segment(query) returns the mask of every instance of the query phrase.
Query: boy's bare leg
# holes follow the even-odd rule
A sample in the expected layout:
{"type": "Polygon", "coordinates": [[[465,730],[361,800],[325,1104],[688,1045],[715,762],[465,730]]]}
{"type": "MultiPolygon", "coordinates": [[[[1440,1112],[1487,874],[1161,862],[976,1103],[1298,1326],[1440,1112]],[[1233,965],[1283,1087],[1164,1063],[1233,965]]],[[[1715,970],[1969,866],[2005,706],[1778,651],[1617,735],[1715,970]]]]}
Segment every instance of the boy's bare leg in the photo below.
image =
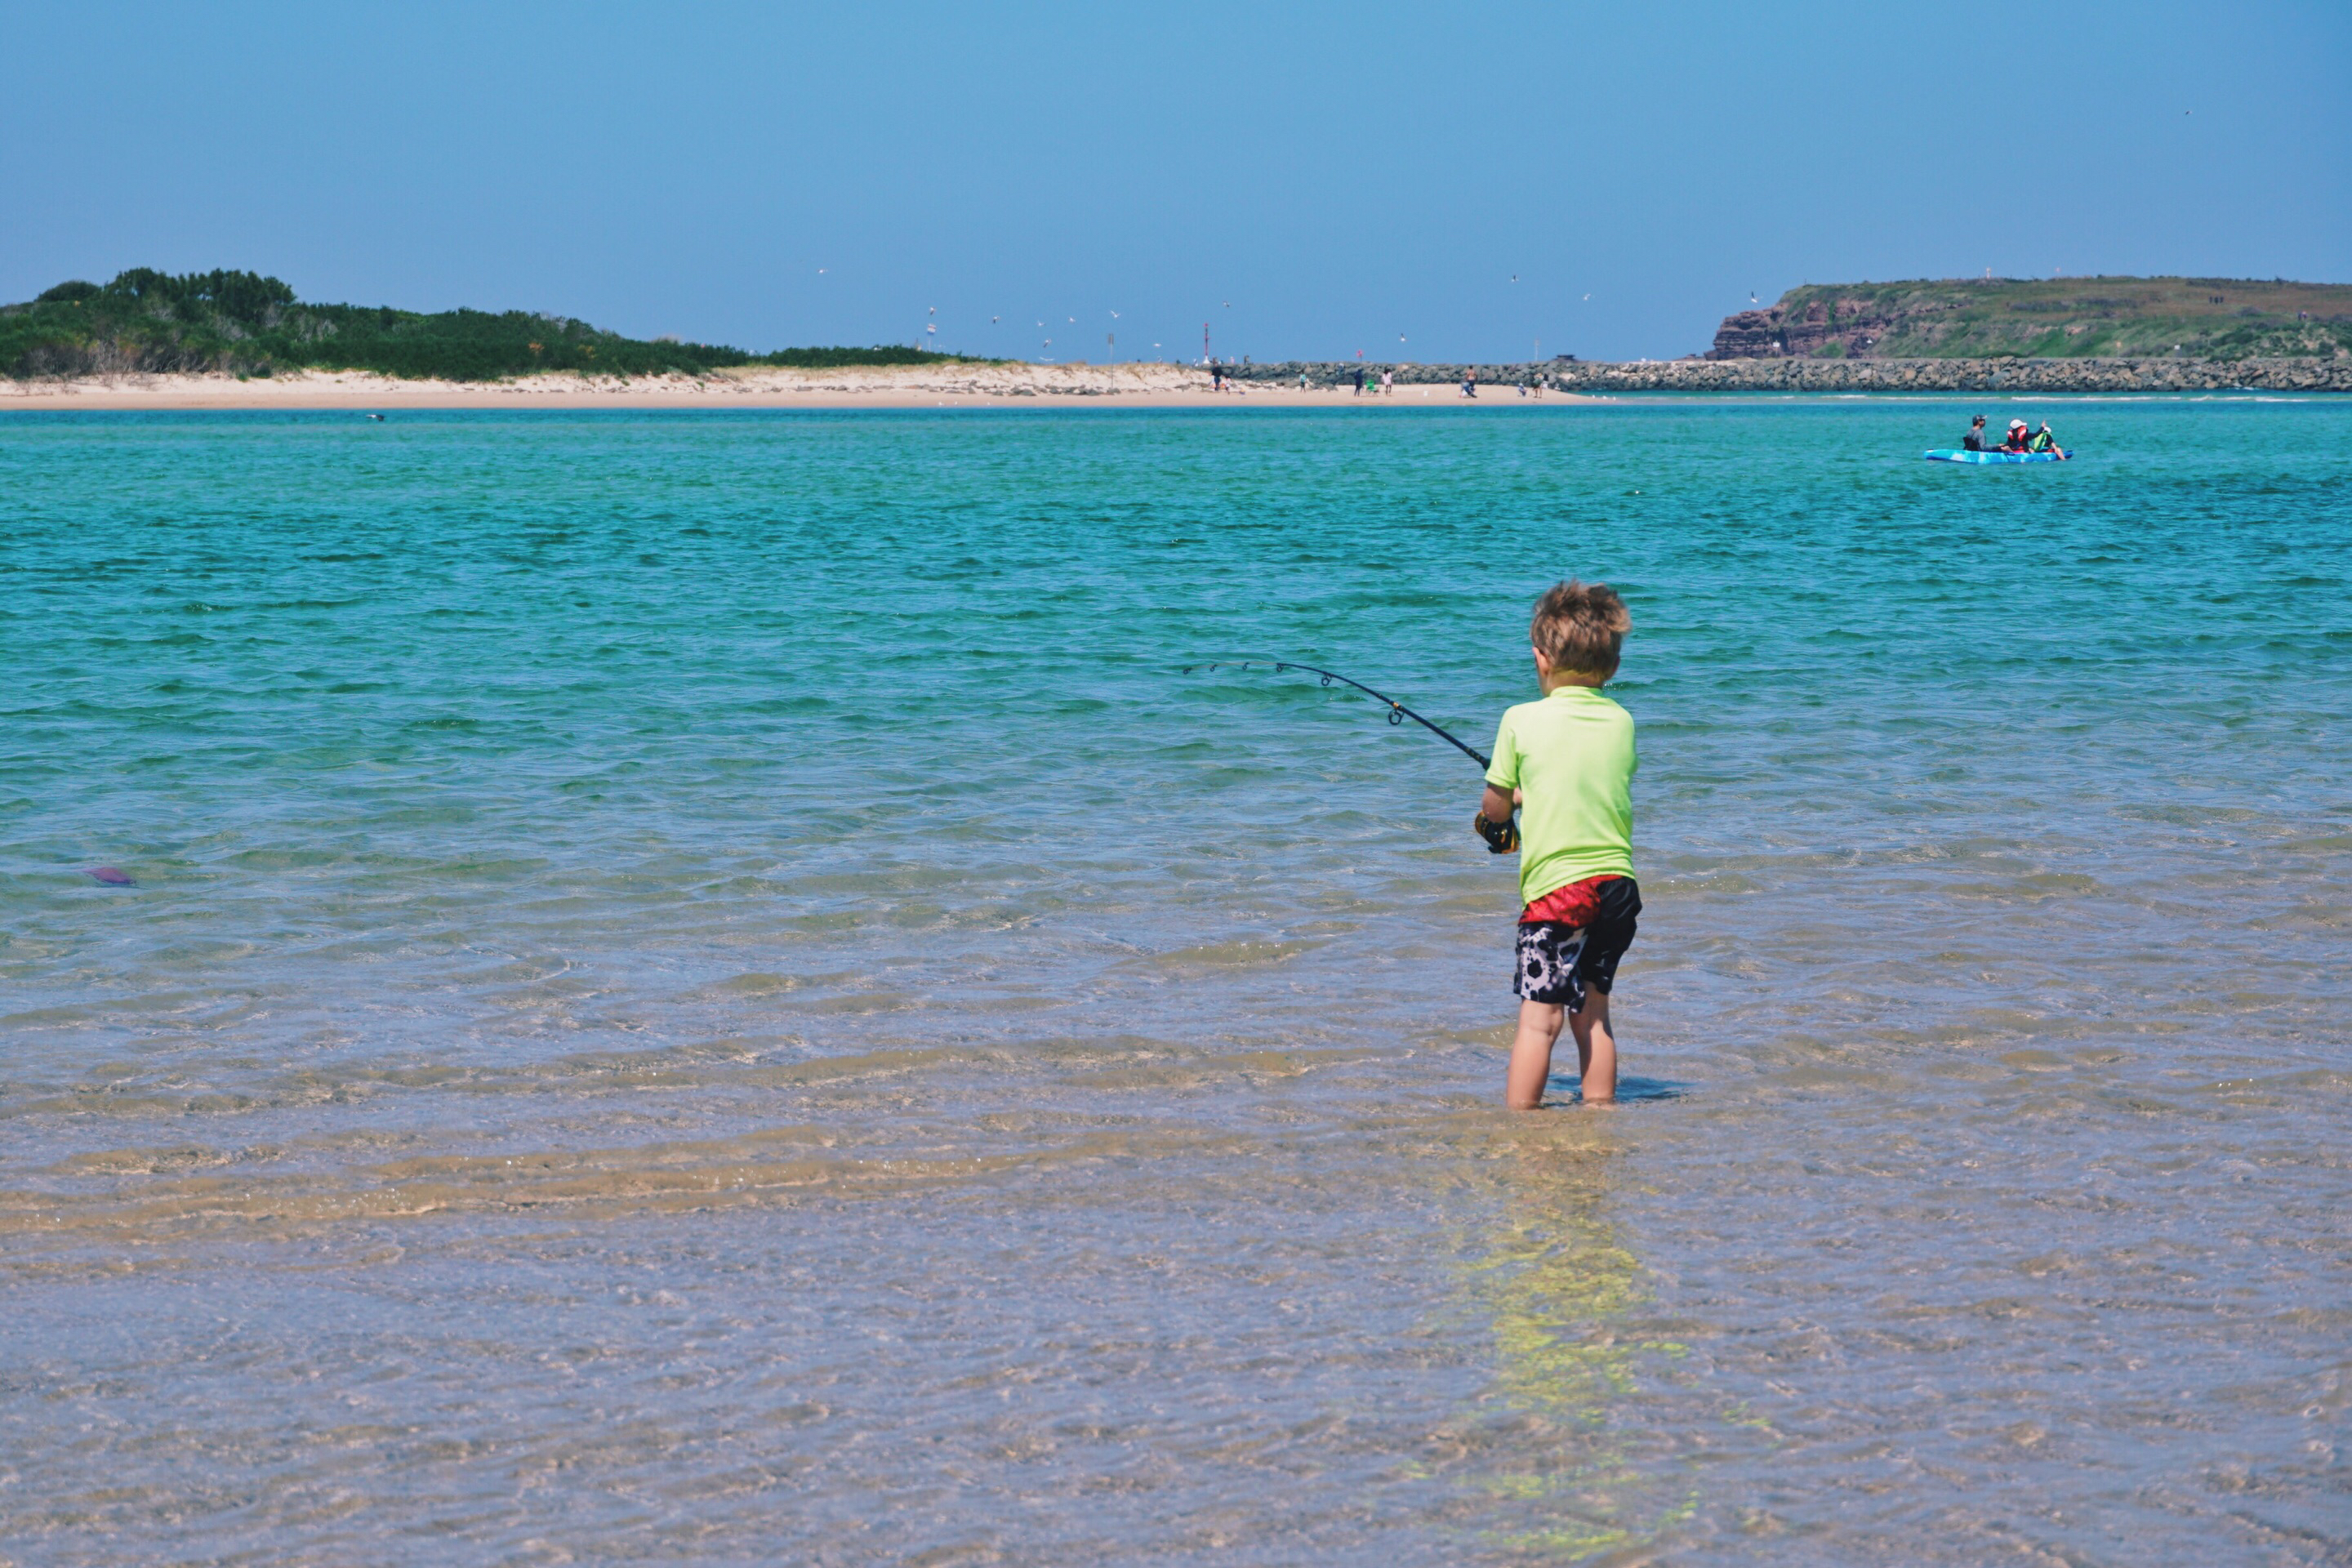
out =
{"type": "Polygon", "coordinates": [[[1609,995],[1595,989],[1588,989],[1584,1009],[1568,1019],[1578,1049],[1583,1100],[1587,1104],[1612,1102],[1615,1097],[1617,1081],[1617,1054],[1610,1021],[1609,995]]]}
{"type": "Polygon", "coordinates": [[[1523,1000],[1507,1074],[1507,1106],[1514,1110],[1539,1109],[1549,1073],[1553,1047],[1564,1022],[1564,1009],[1559,1005],[1523,1000]]]}

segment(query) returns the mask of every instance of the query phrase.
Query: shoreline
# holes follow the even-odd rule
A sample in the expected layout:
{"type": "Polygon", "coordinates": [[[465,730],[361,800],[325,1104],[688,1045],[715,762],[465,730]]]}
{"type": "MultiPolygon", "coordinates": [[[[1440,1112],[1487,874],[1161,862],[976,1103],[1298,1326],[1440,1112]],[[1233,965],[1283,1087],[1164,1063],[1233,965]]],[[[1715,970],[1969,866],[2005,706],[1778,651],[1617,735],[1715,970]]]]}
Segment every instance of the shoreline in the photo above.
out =
{"type": "MultiPolygon", "coordinates": [[[[242,379],[229,374],[147,374],[0,384],[0,410],[133,411],[258,409],[373,411],[509,408],[797,408],[813,409],[1119,405],[1129,407],[1402,405],[1526,406],[1529,403],[1499,387],[1473,402],[1434,384],[1399,387],[1391,399],[1358,398],[1346,384],[1301,388],[1234,374],[1220,394],[1206,369],[1161,363],[1043,365],[1016,363],[800,370],[764,367],[715,372],[704,376],[590,377],[553,374],[488,383],[408,380],[363,372],[309,372],[242,379]]],[[[1599,401],[1554,391],[1544,403],[1571,404],[1599,401]]]]}
{"type": "Polygon", "coordinates": [[[1352,362],[1228,366],[1226,391],[1215,392],[1206,369],[1162,363],[1040,365],[1020,362],[810,370],[765,367],[631,378],[553,374],[499,382],[408,380],[369,372],[302,372],[247,379],[224,374],[142,374],[0,382],[0,410],[397,410],[523,408],[799,408],[814,410],[1108,405],[1140,408],[1291,407],[1525,407],[1588,405],[1635,392],[1842,395],[1909,394],[2043,395],[2250,393],[2326,395],[2352,392],[2352,362],[1794,361],[1785,360],[1395,366],[1393,395],[1359,397],[1351,389],[1352,362]],[[1550,375],[1553,386],[1542,399],[1517,395],[1517,383],[1550,375]],[[1465,400],[1454,392],[1464,374],[1476,374],[1482,396],[1465,400]]]}

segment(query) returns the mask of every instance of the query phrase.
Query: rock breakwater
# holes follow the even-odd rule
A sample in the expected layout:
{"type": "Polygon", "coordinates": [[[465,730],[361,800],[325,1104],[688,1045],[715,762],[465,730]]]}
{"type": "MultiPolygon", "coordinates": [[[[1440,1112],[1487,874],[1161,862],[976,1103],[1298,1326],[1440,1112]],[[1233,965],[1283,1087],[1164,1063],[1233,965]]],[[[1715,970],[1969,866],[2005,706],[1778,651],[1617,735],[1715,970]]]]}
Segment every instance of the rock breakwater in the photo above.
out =
{"type": "MultiPolygon", "coordinates": [[[[1475,376],[1485,395],[1510,395],[1516,384],[1549,375],[1553,389],[1572,392],[1997,392],[2090,393],[2257,390],[2282,392],[2352,392],[2352,356],[2331,359],[2264,359],[2227,362],[2179,359],[1696,359],[1614,363],[1563,361],[1513,364],[1369,364],[1367,372],[1393,371],[1399,384],[1458,385],[1466,374],[1475,376]]],[[[1358,367],[1354,363],[1289,363],[1225,367],[1228,377],[1296,384],[1303,374],[1313,386],[1349,385],[1358,367]]]]}

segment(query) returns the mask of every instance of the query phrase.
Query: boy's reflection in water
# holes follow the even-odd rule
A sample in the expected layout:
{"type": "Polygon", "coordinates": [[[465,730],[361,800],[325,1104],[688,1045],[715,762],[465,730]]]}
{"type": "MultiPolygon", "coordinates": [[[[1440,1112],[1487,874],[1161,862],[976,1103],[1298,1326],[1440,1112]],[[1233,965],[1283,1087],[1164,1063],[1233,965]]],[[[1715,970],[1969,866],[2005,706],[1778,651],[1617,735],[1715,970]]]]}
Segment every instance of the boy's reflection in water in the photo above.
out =
{"type": "Polygon", "coordinates": [[[1641,1547],[1696,1511],[1697,1493],[1687,1445],[1677,1434],[1654,1429],[1664,1404],[1643,1383],[1686,1352],[1679,1342],[1644,1337],[1636,1317],[1646,1303],[1642,1268],[1611,1211],[1611,1186],[1623,1176],[1609,1132],[1587,1125],[1556,1124],[1517,1136],[1473,1178],[1498,1186],[1495,1221],[1463,1273],[1468,1310],[1486,1321],[1492,1349],[1493,1379],[1454,1430],[1464,1476],[1491,1500],[1475,1510],[1478,1537],[1490,1544],[1571,1560],[1641,1547]]]}

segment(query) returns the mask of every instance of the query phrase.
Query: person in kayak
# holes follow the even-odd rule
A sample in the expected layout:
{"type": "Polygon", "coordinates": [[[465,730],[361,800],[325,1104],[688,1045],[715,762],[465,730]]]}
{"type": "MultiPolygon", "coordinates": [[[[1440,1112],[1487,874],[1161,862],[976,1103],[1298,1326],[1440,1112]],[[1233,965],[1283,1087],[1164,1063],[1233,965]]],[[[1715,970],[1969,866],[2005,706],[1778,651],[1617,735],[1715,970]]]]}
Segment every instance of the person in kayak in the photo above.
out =
{"type": "Polygon", "coordinates": [[[2011,420],[2001,450],[2012,453],[2021,453],[2028,450],[2029,441],[2026,423],[2021,418],[2011,420]]]}
{"type": "Polygon", "coordinates": [[[2063,453],[2057,444],[2046,418],[2041,424],[2029,441],[2027,450],[2035,453],[2063,453]]]}
{"type": "Polygon", "coordinates": [[[1986,449],[1984,432],[1987,421],[1985,416],[1979,414],[1974,417],[1970,428],[1963,439],[1962,449],[1968,451],[1982,451],[1986,449]]]}

